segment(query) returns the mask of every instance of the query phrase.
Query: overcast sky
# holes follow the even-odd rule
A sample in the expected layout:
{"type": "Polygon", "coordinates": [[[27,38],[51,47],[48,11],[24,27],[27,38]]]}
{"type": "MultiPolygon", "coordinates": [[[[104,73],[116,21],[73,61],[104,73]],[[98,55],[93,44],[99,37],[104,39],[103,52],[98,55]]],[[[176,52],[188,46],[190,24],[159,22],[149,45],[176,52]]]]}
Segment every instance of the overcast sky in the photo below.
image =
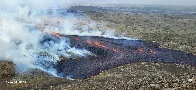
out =
{"type": "Polygon", "coordinates": [[[162,5],[179,5],[192,6],[196,6],[196,0],[0,0],[0,7],[3,6],[11,7],[14,6],[22,4],[24,5],[35,6],[63,6],[73,4],[102,4],[100,5],[105,4],[145,4],[162,5]]]}
{"type": "Polygon", "coordinates": [[[94,3],[114,3],[129,4],[155,4],[158,5],[156,4],[161,5],[184,5],[188,6],[192,5],[196,5],[196,0],[72,0],[77,3],[78,2],[94,3]]]}

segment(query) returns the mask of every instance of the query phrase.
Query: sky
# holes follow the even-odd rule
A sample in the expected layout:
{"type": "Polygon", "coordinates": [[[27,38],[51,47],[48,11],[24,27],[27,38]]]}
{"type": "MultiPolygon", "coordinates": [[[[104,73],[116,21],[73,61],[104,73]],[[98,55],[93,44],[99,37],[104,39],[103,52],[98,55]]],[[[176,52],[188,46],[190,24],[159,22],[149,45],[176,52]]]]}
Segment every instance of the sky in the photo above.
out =
{"type": "Polygon", "coordinates": [[[63,6],[75,4],[97,4],[101,5],[108,4],[145,4],[149,5],[147,4],[158,5],[175,5],[192,6],[196,6],[196,0],[0,0],[0,7],[2,6],[13,7],[20,4],[27,4],[33,6],[52,6],[50,5],[57,6],[63,6]]]}
{"type": "Polygon", "coordinates": [[[179,5],[192,6],[196,6],[196,0],[73,0],[73,2],[78,3],[78,2],[83,3],[108,3],[108,4],[112,3],[116,3],[119,4],[117,3],[122,4],[148,4],[163,5],[179,5]]]}

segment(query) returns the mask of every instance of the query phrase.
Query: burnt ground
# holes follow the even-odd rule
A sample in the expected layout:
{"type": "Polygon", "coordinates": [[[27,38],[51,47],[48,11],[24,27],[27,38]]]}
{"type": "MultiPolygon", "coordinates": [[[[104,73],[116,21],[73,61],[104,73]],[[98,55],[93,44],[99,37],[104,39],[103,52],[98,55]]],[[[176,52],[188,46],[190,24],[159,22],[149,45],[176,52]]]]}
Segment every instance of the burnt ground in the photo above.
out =
{"type": "MultiPolygon", "coordinates": [[[[158,90],[156,89],[161,89],[192,90],[196,90],[196,71],[195,67],[180,65],[176,64],[154,63],[133,63],[126,65],[121,66],[108,70],[104,71],[98,75],[94,77],[88,79],[82,80],[70,80],[59,78],[49,76],[38,70],[33,73],[20,76],[21,75],[15,75],[15,77],[8,78],[8,81],[13,80],[14,78],[27,81],[27,84],[9,84],[5,85],[5,79],[1,79],[0,87],[4,86],[3,90],[6,88],[9,89],[30,89],[34,88],[41,89],[84,89],[82,90],[91,89],[100,89],[98,90],[107,89],[138,89],[142,90],[147,89],[158,90]]],[[[163,15],[159,15],[155,14],[151,15],[145,14],[139,14],[141,15],[130,13],[132,14],[125,14],[121,12],[116,12],[114,13],[100,12],[94,13],[96,12],[87,12],[90,18],[96,21],[103,21],[108,23],[106,27],[115,28],[118,35],[124,33],[125,36],[133,37],[131,36],[137,37],[143,40],[154,41],[158,42],[161,46],[172,49],[176,49],[187,52],[195,53],[195,45],[196,47],[195,40],[195,15],[188,16],[184,15],[169,15],[171,14],[163,15]],[[157,20],[160,20],[159,24],[157,20]],[[151,29],[155,27],[157,29],[151,29]]],[[[13,73],[13,66],[14,65],[9,64],[6,66],[6,70],[10,70],[9,67],[11,65],[12,69],[11,68],[12,73],[7,75],[12,77],[13,73]]],[[[2,66],[4,63],[1,62],[2,66]]]]}
{"type": "MultiPolygon", "coordinates": [[[[127,64],[138,62],[144,62],[165,63],[172,63],[186,65],[196,66],[196,55],[176,50],[172,50],[164,48],[159,48],[158,44],[154,42],[150,42],[139,40],[116,39],[115,39],[96,36],[87,36],[67,35],[62,35],[62,40],[65,37],[70,39],[70,43],[72,47],[80,48],[84,48],[89,51],[93,53],[95,55],[89,57],[89,56],[82,58],[70,59],[62,60],[56,65],[55,66],[58,72],[59,73],[64,77],[65,77],[69,76],[70,78],[77,79],[85,79],[96,75],[101,72],[105,70],[111,69],[115,67],[127,64]]],[[[48,42],[48,39],[44,41],[48,42]]]]}

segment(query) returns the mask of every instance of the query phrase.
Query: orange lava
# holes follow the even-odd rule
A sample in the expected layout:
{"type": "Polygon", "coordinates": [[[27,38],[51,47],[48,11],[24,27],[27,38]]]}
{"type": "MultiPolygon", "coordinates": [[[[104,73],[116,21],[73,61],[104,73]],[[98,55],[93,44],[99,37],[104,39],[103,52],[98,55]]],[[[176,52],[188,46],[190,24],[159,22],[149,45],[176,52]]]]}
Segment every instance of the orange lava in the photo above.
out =
{"type": "Polygon", "coordinates": [[[87,40],[88,45],[89,44],[94,44],[89,40],[87,40]]]}
{"type": "Polygon", "coordinates": [[[53,32],[52,31],[52,35],[58,37],[58,38],[62,38],[60,35],[60,34],[53,32]]]}
{"type": "Polygon", "coordinates": [[[50,32],[43,29],[45,28],[41,26],[37,26],[37,28],[38,28],[42,31],[52,35],[58,37],[58,38],[62,38],[60,35],[60,34],[54,32],[50,32]]]}
{"type": "Polygon", "coordinates": [[[152,50],[149,50],[150,53],[156,54],[156,52],[152,50]]]}
{"type": "Polygon", "coordinates": [[[141,48],[136,49],[140,52],[141,52],[145,51],[141,48]]]}
{"type": "MultiPolygon", "coordinates": [[[[62,38],[60,34],[54,32],[50,32],[45,30],[44,27],[40,26],[37,26],[37,28],[38,28],[42,31],[57,37],[60,38],[62,38]]],[[[96,41],[94,43],[89,40],[86,40],[87,43],[92,45],[106,49],[109,49],[107,46],[103,45],[100,43],[96,41]]],[[[115,49],[110,49],[114,52],[117,52],[117,50],[115,49]]],[[[80,39],[77,37],[73,38],[78,41],[80,39]]]]}
{"type": "MultiPolygon", "coordinates": [[[[87,43],[91,45],[93,45],[97,47],[100,47],[106,49],[110,49],[110,48],[107,47],[107,46],[100,44],[102,43],[96,42],[98,41],[93,42],[89,40],[86,40],[87,43]]],[[[115,49],[111,49],[112,51],[115,52],[119,52],[115,49]]]]}
{"type": "Polygon", "coordinates": [[[96,41],[94,44],[96,46],[101,47],[107,49],[108,49],[108,47],[103,45],[96,41]]]}

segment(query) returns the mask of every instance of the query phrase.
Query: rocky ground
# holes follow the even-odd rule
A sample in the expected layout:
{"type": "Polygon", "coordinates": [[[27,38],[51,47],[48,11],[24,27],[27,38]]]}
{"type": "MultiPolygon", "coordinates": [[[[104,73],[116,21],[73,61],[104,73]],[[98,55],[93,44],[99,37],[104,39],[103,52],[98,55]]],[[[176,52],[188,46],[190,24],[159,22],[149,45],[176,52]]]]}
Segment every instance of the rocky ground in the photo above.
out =
{"type": "MultiPolygon", "coordinates": [[[[63,90],[70,89],[74,90],[80,89],[84,90],[93,89],[103,90],[107,89],[122,90],[126,89],[132,90],[136,89],[143,90],[147,89],[152,90],[157,90],[161,89],[170,90],[170,89],[177,90],[196,90],[196,68],[194,67],[174,64],[154,63],[136,63],[125,65],[108,70],[104,71],[98,75],[88,79],[84,80],[69,80],[61,78],[53,77],[39,70],[33,70],[22,75],[15,73],[15,69],[14,63],[10,62],[0,61],[0,77],[1,79],[0,86],[2,90],[9,89],[47,89],[59,89],[63,90]],[[11,81],[27,81],[20,84],[13,84],[7,83],[11,81]],[[9,78],[4,79],[8,76],[9,78]]],[[[106,22],[105,27],[115,29],[116,34],[120,36],[123,35],[129,37],[134,37],[139,38],[143,40],[154,41],[158,42],[162,47],[173,49],[177,49],[182,51],[189,52],[196,54],[196,33],[195,29],[196,23],[196,15],[187,15],[157,14],[146,14],[137,12],[135,13],[125,13],[120,11],[116,12],[103,12],[99,10],[98,12],[94,11],[85,11],[87,15],[93,20],[99,22],[106,22]]]]}
{"type": "Polygon", "coordinates": [[[89,17],[97,21],[103,21],[107,22],[107,23],[106,27],[113,28],[116,30],[116,35],[121,35],[129,37],[135,37],[143,40],[154,41],[158,42],[161,46],[161,47],[173,49],[177,49],[182,51],[196,53],[196,39],[195,41],[196,35],[196,30],[195,32],[196,26],[196,15],[187,16],[185,15],[167,15],[151,14],[153,15],[145,14],[138,14],[140,15],[133,13],[129,14],[123,13],[118,13],[114,12],[110,13],[94,12],[88,12],[89,17]]]}
{"type": "Polygon", "coordinates": [[[47,89],[66,90],[86,90],[93,89],[104,90],[108,89],[117,90],[121,89],[122,90],[132,90],[137,89],[142,90],[149,89],[154,90],[163,89],[168,90],[172,89],[177,90],[195,90],[196,88],[196,68],[194,67],[179,65],[174,64],[152,63],[136,63],[134,64],[130,64],[118,67],[115,68],[110,70],[104,71],[98,75],[88,79],[84,80],[69,80],[61,78],[58,78],[47,75],[40,71],[36,70],[22,76],[16,76],[13,78],[7,80],[10,81],[18,81],[16,80],[26,81],[26,83],[18,84],[5,84],[7,85],[2,87],[5,89],[19,89],[17,90],[24,89],[44,89],[49,90],[47,89]]]}
{"type": "Polygon", "coordinates": [[[1,70],[0,74],[0,78],[3,78],[13,76],[15,75],[15,66],[12,62],[4,61],[0,61],[0,72],[1,70]]]}

